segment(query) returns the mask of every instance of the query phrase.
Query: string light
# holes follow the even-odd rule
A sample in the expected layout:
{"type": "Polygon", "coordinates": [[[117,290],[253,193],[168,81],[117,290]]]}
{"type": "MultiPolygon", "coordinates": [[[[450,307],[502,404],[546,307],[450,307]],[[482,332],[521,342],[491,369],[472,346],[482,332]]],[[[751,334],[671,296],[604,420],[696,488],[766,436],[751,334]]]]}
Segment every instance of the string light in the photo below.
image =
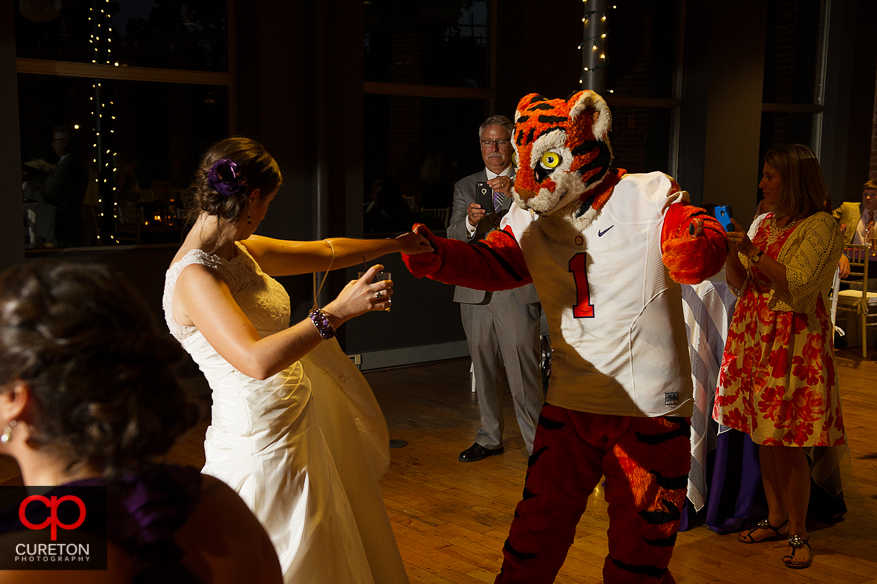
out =
{"type": "MultiPolygon", "coordinates": [[[[107,192],[101,190],[110,187],[109,180],[115,169],[111,163],[116,155],[108,144],[105,135],[114,134],[114,129],[107,127],[107,118],[115,120],[105,101],[101,99],[103,93],[102,82],[96,82],[92,84],[93,96],[89,98],[93,105],[92,117],[95,140],[93,146],[97,152],[93,162],[98,167],[98,177],[94,179],[98,186],[99,218],[110,217],[110,211],[104,203],[106,201],[112,205],[112,217],[116,219],[118,206],[113,197],[106,197],[107,192]],[[105,160],[105,155],[110,160],[105,160]]],[[[118,67],[120,63],[111,59],[111,51],[110,46],[113,34],[112,17],[109,8],[112,0],[105,0],[105,9],[101,9],[98,16],[96,6],[89,7],[88,21],[92,23],[92,32],[89,37],[89,42],[92,46],[93,54],[92,62],[118,67]]],[[[113,227],[102,222],[107,241],[118,241],[112,233],[113,227]]],[[[109,192],[116,191],[115,186],[109,192]]],[[[99,233],[97,239],[102,239],[99,233]]],[[[111,100],[108,104],[113,105],[111,100]]]]}
{"type": "MultiPolygon", "coordinates": [[[[583,0],[585,11],[583,18],[583,42],[577,46],[582,53],[582,74],[579,82],[583,86],[595,87],[595,81],[598,86],[605,82],[605,77],[588,77],[600,69],[607,67],[608,63],[607,52],[605,45],[609,33],[608,22],[609,9],[605,8],[606,4],[595,0],[589,5],[589,0],[583,0]],[[590,8],[600,8],[599,10],[590,8]]],[[[611,5],[611,9],[615,9],[616,5],[611,5]]]]}

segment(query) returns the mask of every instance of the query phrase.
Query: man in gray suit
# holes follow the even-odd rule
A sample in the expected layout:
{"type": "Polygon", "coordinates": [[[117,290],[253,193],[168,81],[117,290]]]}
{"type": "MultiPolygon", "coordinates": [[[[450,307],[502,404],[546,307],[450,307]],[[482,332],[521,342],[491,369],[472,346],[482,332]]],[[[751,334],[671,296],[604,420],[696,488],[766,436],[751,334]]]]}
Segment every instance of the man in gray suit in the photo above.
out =
{"type": "MultiPolygon", "coordinates": [[[[543,402],[540,365],[540,344],[539,340],[541,307],[534,285],[530,284],[516,289],[492,293],[457,286],[453,300],[461,304],[462,321],[473,363],[482,424],[474,444],[460,454],[459,460],[466,462],[477,461],[504,452],[502,437],[503,429],[502,387],[499,368],[504,366],[513,399],[517,419],[528,453],[532,454],[533,440],[543,402]]],[[[498,115],[489,117],[478,129],[482,157],[486,168],[457,182],[454,191],[452,214],[447,233],[449,238],[465,241],[477,241],[499,225],[499,221],[513,203],[510,192],[515,172],[511,164],[513,125],[507,117],[498,115]],[[486,183],[492,193],[491,202],[485,202],[485,209],[477,201],[478,183],[486,183]]]]}

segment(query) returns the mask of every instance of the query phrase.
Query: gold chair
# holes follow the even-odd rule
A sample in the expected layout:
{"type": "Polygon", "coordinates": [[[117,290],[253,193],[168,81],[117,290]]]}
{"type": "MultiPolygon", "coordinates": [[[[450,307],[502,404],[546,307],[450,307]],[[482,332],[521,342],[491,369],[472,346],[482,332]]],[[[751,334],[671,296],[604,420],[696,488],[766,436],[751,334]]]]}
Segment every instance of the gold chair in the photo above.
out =
{"type": "Polygon", "coordinates": [[[850,289],[836,290],[837,310],[855,313],[859,319],[861,337],[862,353],[863,358],[867,358],[867,327],[877,326],[877,320],[873,320],[877,315],[877,292],[868,292],[868,265],[869,245],[850,245],[844,250],[844,254],[849,258],[850,268],[850,274],[847,279],[856,279],[850,283],[850,289]]]}

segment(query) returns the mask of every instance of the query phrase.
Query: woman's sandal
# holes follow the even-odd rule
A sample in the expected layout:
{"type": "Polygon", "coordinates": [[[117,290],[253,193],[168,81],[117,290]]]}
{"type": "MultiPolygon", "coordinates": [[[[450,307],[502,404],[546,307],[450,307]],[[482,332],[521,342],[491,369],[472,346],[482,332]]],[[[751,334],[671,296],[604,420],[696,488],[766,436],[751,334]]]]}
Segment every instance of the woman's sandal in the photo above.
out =
{"type": "Polygon", "coordinates": [[[767,542],[780,540],[785,536],[778,531],[788,524],[788,518],[780,525],[775,527],[770,524],[768,519],[760,520],[754,529],[737,537],[739,542],[747,544],[767,542]],[[751,535],[758,530],[773,531],[774,535],[767,536],[761,539],[755,540],[751,535]]]}
{"type": "Polygon", "coordinates": [[[805,539],[797,535],[792,535],[788,541],[788,545],[793,548],[791,554],[784,556],[783,559],[785,566],[792,569],[802,569],[810,567],[813,560],[812,549],[809,543],[809,538],[805,539]],[[794,559],[796,551],[804,547],[805,545],[811,552],[810,557],[806,563],[793,563],[792,560],[794,559]]]}

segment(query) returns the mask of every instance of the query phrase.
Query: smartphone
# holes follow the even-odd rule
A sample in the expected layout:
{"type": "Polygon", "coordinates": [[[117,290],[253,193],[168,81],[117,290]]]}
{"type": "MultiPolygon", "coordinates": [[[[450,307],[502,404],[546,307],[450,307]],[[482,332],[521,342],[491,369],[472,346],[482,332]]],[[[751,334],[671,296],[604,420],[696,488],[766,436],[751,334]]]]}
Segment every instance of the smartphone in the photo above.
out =
{"type": "Polygon", "coordinates": [[[478,204],[489,214],[494,212],[493,199],[493,189],[485,182],[478,181],[480,182],[476,182],[476,198],[475,202],[478,204]]]}
{"type": "Polygon", "coordinates": [[[716,218],[726,231],[734,231],[735,227],[731,221],[733,215],[731,205],[722,205],[720,206],[716,206],[714,212],[716,218]]]}

